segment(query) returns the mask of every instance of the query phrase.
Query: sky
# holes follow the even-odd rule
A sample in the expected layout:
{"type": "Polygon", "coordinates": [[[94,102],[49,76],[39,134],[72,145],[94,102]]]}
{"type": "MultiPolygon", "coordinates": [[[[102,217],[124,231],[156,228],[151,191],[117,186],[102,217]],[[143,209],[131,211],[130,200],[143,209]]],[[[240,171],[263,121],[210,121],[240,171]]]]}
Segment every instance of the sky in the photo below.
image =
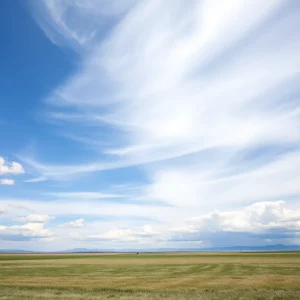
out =
{"type": "Polygon", "coordinates": [[[50,251],[77,248],[122,249],[227,247],[236,245],[300,244],[300,38],[300,3],[295,0],[226,0],[176,0],[172,1],[154,0],[17,0],[1,2],[0,39],[0,248],[50,251]]]}

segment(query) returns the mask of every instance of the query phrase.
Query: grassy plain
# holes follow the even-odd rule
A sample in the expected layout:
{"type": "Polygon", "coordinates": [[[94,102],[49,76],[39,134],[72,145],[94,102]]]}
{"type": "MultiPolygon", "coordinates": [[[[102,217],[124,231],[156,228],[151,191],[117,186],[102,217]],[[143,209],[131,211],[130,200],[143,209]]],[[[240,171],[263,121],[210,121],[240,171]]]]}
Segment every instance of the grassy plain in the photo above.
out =
{"type": "Polygon", "coordinates": [[[124,300],[137,299],[164,299],[235,300],[255,299],[260,300],[287,300],[300,299],[300,252],[291,252],[287,253],[187,253],[119,254],[0,254],[0,300],[9,299],[44,300],[57,299],[120,299],[124,300]]]}

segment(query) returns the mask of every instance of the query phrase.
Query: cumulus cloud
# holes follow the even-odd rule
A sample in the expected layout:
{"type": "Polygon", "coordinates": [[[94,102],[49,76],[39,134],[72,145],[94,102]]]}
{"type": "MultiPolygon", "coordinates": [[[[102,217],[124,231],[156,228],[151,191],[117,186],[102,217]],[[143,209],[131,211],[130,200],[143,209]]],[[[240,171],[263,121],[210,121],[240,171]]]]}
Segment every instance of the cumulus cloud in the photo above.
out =
{"type": "Polygon", "coordinates": [[[236,238],[241,234],[250,237],[263,238],[265,239],[271,236],[275,239],[277,239],[300,236],[300,209],[292,209],[288,208],[285,201],[277,201],[273,202],[258,202],[239,210],[229,211],[215,211],[189,219],[185,223],[182,227],[172,229],[173,234],[171,239],[176,240],[192,240],[213,238],[214,235],[219,238],[223,235],[223,239],[229,233],[236,238]]]}
{"type": "Polygon", "coordinates": [[[79,239],[89,241],[100,242],[98,241],[120,242],[129,243],[136,242],[134,243],[147,242],[152,242],[155,238],[159,237],[159,233],[154,231],[150,225],[145,225],[139,230],[125,229],[121,229],[115,228],[103,233],[99,234],[76,235],[74,235],[74,239],[79,239]]]}
{"type": "Polygon", "coordinates": [[[61,225],[61,227],[77,228],[81,228],[84,227],[84,220],[85,219],[81,218],[79,219],[78,219],[74,221],[68,222],[61,225]]]}
{"type": "Polygon", "coordinates": [[[200,229],[212,231],[214,230],[233,231],[245,231],[252,232],[278,228],[288,229],[289,228],[298,228],[300,231],[300,210],[294,210],[286,208],[286,205],[285,201],[278,201],[274,202],[262,202],[256,203],[243,209],[230,212],[223,212],[215,211],[205,215],[190,220],[191,225],[200,229]]]}
{"type": "Polygon", "coordinates": [[[50,237],[52,234],[48,229],[44,228],[44,224],[42,223],[26,223],[28,224],[20,225],[4,226],[0,226],[0,239],[7,240],[29,240],[35,238],[43,238],[50,237]]]}
{"type": "Polygon", "coordinates": [[[20,174],[24,173],[24,170],[21,164],[17,162],[12,162],[10,165],[8,164],[7,163],[3,157],[0,157],[0,175],[5,174],[20,174]]]}
{"type": "MultiPolygon", "coordinates": [[[[177,243],[184,245],[188,244],[192,247],[202,242],[201,246],[244,245],[250,245],[262,242],[267,243],[288,243],[300,236],[300,207],[296,204],[292,205],[285,201],[273,201],[257,202],[251,205],[242,207],[238,209],[231,209],[213,210],[204,214],[200,208],[187,209],[182,207],[170,207],[164,208],[135,206],[117,205],[105,206],[88,202],[82,203],[74,203],[56,202],[55,206],[51,203],[26,202],[27,207],[36,207],[40,210],[52,210],[53,214],[61,214],[62,217],[70,213],[83,215],[87,218],[81,218],[61,225],[54,229],[56,239],[65,239],[70,242],[91,243],[110,243],[124,247],[131,247],[135,245],[156,245],[162,247],[172,244],[175,248],[177,243]],[[136,218],[152,215],[157,218],[142,226],[146,220],[136,218]],[[115,211],[120,211],[114,219],[110,219],[115,211]],[[124,218],[125,214],[129,217],[125,223],[124,218]],[[96,221],[85,221],[92,217],[96,221]],[[79,230],[75,232],[71,231],[75,228],[79,230]]],[[[33,225],[27,226],[1,226],[1,236],[7,238],[25,238],[31,235],[38,236],[45,228],[40,218],[27,217],[21,220],[33,225]],[[32,224],[41,224],[36,226],[32,224]]]]}
{"type": "Polygon", "coordinates": [[[14,185],[15,183],[16,182],[12,179],[0,179],[0,185],[14,185]]]}
{"type": "Polygon", "coordinates": [[[227,211],[214,211],[184,220],[177,219],[166,226],[159,226],[155,231],[151,225],[145,225],[141,229],[131,228],[114,228],[101,233],[91,227],[88,229],[95,232],[93,234],[83,232],[73,235],[73,238],[77,240],[96,242],[102,242],[107,241],[116,243],[123,242],[126,244],[139,243],[153,243],[151,244],[174,242],[172,243],[184,242],[203,243],[203,245],[220,245],[229,243],[242,244],[252,244],[254,240],[268,240],[268,242],[274,240],[277,242],[283,239],[288,239],[300,237],[300,208],[295,209],[289,208],[285,201],[275,201],[271,202],[258,202],[237,210],[227,211]]]}
{"type": "MultiPolygon", "coordinates": [[[[21,225],[0,226],[0,239],[6,240],[17,241],[24,241],[39,238],[43,239],[51,237],[53,234],[49,229],[45,228],[45,223],[46,223],[55,218],[45,214],[32,214],[27,216],[21,217],[14,217],[12,221],[26,223],[21,225]]],[[[12,211],[18,212],[21,208],[16,205],[8,205],[4,211],[4,212],[11,216],[12,211]]]]}
{"type": "Polygon", "coordinates": [[[49,221],[54,219],[55,217],[47,215],[48,214],[30,214],[32,215],[27,215],[29,216],[15,218],[15,221],[21,222],[36,223],[45,223],[49,222],[49,221]]]}

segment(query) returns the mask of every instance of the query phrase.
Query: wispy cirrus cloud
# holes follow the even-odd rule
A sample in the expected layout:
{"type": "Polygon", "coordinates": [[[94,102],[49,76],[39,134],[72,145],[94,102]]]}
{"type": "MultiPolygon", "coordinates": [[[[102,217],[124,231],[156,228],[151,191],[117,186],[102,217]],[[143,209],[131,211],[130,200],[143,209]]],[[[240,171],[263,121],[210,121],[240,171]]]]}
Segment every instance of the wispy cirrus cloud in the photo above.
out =
{"type": "Polygon", "coordinates": [[[122,198],[126,195],[118,194],[114,194],[95,192],[58,192],[54,193],[48,193],[46,194],[54,197],[58,199],[103,199],[118,198],[122,198]]]}
{"type": "Polygon", "coordinates": [[[193,160],[189,163],[182,165],[170,165],[155,168],[152,174],[152,183],[147,186],[144,191],[148,198],[164,201],[177,206],[184,207],[211,207],[217,204],[220,207],[225,207],[231,205],[236,205],[242,203],[249,203],[264,199],[268,200],[288,197],[296,195],[300,195],[300,189],[298,183],[300,179],[300,175],[297,167],[300,162],[300,156],[299,152],[292,152],[284,154],[280,154],[270,158],[271,154],[268,151],[260,149],[262,157],[264,151],[266,151],[265,158],[256,163],[255,159],[251,160],[248,158],[246,163],[237,159],[232,161],[227,158],[226,164],[222,158],[219,162],[215,158],[207,159],[207,164],[210,166],[198,164],[193,160]]]}
{"type": "MultiPolygon", "coordinates": [[[[205,226],[195,225],[193,230],[200,231],[182,233],[182,238],[174,237],[178,241],[191,238],[188,234],[194,234],[194,241],[208,238],[204,233],[217,226],[224,226],[240,214],[246,217],[249,210],[254,216],[260,209],[268,214],[286,209],[275,200],[299,196],[299,170],[300,113],[299,98],[300,42],[298,38],[300,10],[292,1],[277,0],[267,1],[190,1],[188,5],[185,1],[126,1],[117,11],[112,8],[117,2],[53,0],[40,2],[35,9],[38,22],[46,34],[55,44],[67,46],[79,52],[81,61],[78,70],[50,93],[44,102],[46,111],[42,116],[59,126],[62,136],[91,147],[99,157],[87,163],[76,160],[68,165],[49,163],[31,156],[19,155],[23,163],[34,170],[38,177],[27,181],[55,180],[60,181],[80,175],[138,167],[144,177],[138,191],[118,190],[119,196],[112,191],[104,194],[86,191],[78,192],[51,193],[61,210],[91,215],[91,207],[105,215],[112,214],[141,217],[154,216],[167,225],[157,230],[167,240],[177,221],[199,216],[205,226]],[[147,205],[103,202],[104,198],[120,197],[121,195],[150,201],[147,205]],[[160,201],[171,206],[158,208],[150,202],[160,201]],[[258,201],[275,202],[274,206],[265,204],[250,206],[258,201]],[[216,206],[222,213],[210,213],[216,206]],[[235,211],[236,206],[250,207],[235,211]]],[[[110,237],[124,241],[137,241],[141,228],[108,227],[106,232],[94,232],[86,235],[102,241],[110,237]]],[[[249,219],[247,224],[229,232],[237,234],[258,230],[263,224],[249,219]]],[[[30,201],[42,211],[53,214],[58,208],[30,201]]],[[[278,212],[277,223],[284,227],[278,212]]],[[[286,228],[296,225],[285,221],[286,228]]]]}
{"type": "Polygon", "coordinates": [[[104,34],[111,21],[110,18],[115,18],[127,11],[128,7],[134,4],[135,0],[125,0],[121,2],[114,0],[107,0],[93,1],[89,0],[83,2],[79,0],[65,0],[61,1],[55,0],[44,1],[45,0],[37,2],[33,1],[29,1],[34,16],[48,38],[55,44],[62,46],[71,47],[76,50],[81,51],[92,45],[100,34],[104,34]]]}
{"type": "MultiPolygon", "coordinates": [[[[284,11],[277,20],[273,18],[286,1],[272,1],[264,3],[245,1],[241,3],[236,1],[227,2],[222,9],[216,7],[222,5],[217,1],[194,1],[188,8],[182,0],[171,5],[154,1],[131,6],[127,14],[119,21],[114,29],[104,42],[100,39],[92,48],[90,53],[83,56],[83,68],[49,96],[50,103],[78,109],[79,113],[75,116],[64,113],[66,122],[72,120],[83,126],[82,122],[94,120],[95,130],[101,130],[102,125],[115,134],[108,138],[113,147],[101,150],[108,155],[105,160],[84,165],[68,166],[51,166],[27,159],[41,172],[49,177],[119,168],[168,159],[200,151],[204,149],[229,147],[236,151],[243,147],[278,144],[295,143],[299,140],[299,111],[289,103],[278,103],[278,98],[286,96],[280,90],[283,83],[287,83],[298,74],[300,61],[297,53],[300,48],[296,28],[299,11],[284,11]],[[114,142],[122,134],[121,144],[114,142]]],[[[64,2],[73,9],[78,9],[78,3],[64,2]]],[[[53,8],[61,9],[57,1],[52,1],[53,8]]],[[[62,115],[50,113],[52,119],[62,115]]],[[[80,5],[80,12],[84,15],[86,11],[80,5]]],[[[62,37],[68,38],[68,33],[61,32],[62,37]]],[[[79,23],[81,29],[85,24],[79,23]]],[[[91,7],[87,3],[86,10],[91,7]]]]}

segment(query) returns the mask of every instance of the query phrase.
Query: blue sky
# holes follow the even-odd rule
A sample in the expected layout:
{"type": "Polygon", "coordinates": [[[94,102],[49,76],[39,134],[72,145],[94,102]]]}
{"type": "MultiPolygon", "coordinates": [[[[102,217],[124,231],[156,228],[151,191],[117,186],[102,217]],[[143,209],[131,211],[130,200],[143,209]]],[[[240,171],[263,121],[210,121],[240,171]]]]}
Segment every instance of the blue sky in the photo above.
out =
{"type": "Polygon", "coordinates": [[[240,245],[285,244],[300,244],[300,171],[300,104],[299,100],[300,68],[300,8],[297,1],[274,0],[268,1],[205,0],[195,1],[77,0],[26,0],[1,3],[0,34],[2,41],[0,49],[1,66],[0,73],[0,242],[1,248],[17,248],[43,250],[57,250],[76,247],[105,248],[203,247],[240,245]]]}

